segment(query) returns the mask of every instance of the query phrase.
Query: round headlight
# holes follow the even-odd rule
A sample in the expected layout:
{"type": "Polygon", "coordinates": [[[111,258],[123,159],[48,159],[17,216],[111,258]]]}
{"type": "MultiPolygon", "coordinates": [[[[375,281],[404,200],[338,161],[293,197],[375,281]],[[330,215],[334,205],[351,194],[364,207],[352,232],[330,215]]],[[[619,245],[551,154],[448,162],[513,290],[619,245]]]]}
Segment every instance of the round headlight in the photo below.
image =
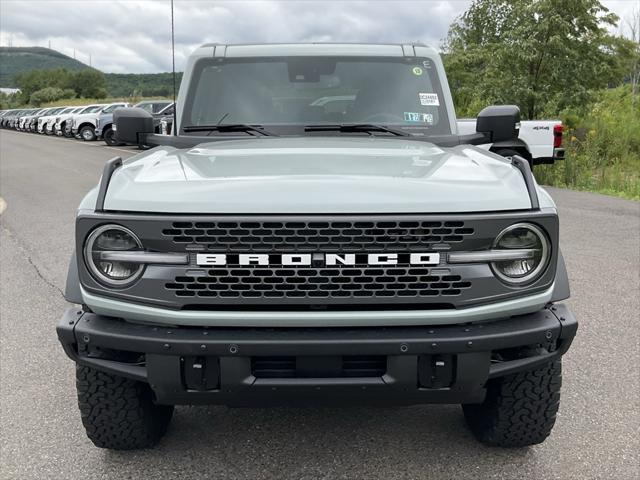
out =
{"type": "Polygon", "coordinates": [[[108,254],[114,252],[143,251],[142,244],[135,234],[122,226],[110,224],[101,226],[92,231],[85,242],[84,253],[85,262],[92,275],[100,282],[111,287],[124,287],[134,282],[143,274],[144,264],[110,260],[108,254]]]}
{"type": "Polygon", "coordinates": [[[506,283],[520,285],[533,282],[544,272],[549,262],[551,251],[547,237],[541,229],[533,224],[519,223],[511,226],[500,233],[494,243],[494,250],[525,250],[528,254],[520,258],[512,260],[496,261],[491,264],[495,274],[506,283]]]}

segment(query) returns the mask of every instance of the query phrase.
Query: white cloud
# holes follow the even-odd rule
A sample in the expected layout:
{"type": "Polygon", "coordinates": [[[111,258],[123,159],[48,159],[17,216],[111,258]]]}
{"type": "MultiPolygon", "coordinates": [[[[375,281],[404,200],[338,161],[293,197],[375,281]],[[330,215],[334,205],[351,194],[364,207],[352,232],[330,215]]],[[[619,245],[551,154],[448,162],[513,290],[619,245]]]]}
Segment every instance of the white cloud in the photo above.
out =
{"type": "MultiPolygon", "coordinates": [[[[201,44],[213,42],[230,43],[323,41],[344,42],[400,42],[420,41],[437,47],[446,35],[450,23],[467,8],[470,1],[381,0],[321,1],[292,0],[232,1],[175,0],[176,50],[176,68],[181,70],[189,53],[201,44]]],[[[65,1],[33,0],[27,1],[1,0],[0,5],[0,43],[6,46],[11,38],[13,46],[49,46],[70,56],[74,54],[80,60],[88,64],[90,54],[92,66],[106,72],[148,72],[171,71],[170,4],[168,0],[103,0],[65,1]]],[[[636,0],[602,2],[622,17],[627,16],[636,0]]]]}
{"type": "MultiPolygon", "coordinates": [[[[392,42],[421,41],[437,46],[445,35],[449,24],[468,5],[467,1],[205,1],[175,0],[176,49],[176,67],[181,70],[187,55],[199,45],[210,42],[233,43],[323,41],[346,42],[392,42]]],[[[89,54],[93,66],[105,72],[148,72],[167,71],[171,69],[170,5],[169,1],[21,1],[3,0],[0,5],[0,44],[7,45],[10,39],[13,46],[49,46],[70,56],[74,54],[80,60],[89,64],[89,54]]]]}

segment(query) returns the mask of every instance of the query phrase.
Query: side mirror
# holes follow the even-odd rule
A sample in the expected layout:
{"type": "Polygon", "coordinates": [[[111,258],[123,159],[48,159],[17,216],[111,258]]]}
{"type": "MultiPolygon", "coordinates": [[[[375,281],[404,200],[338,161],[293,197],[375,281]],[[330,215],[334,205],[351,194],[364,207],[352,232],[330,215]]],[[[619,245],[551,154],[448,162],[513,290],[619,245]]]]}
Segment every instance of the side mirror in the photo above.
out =
{"type": "Polygon", "coordinates": [[[146,111],[140,108],[117,108],[113,114],[113,122],[116,141],[123,143],[135,145],[144,145],[144,136],[154,133],[154,127],[153,116],[146,111]]]}
{"type": "Polygon", "coordinates": [[[483,109],[477,117],[476,132],[486,135],[491,143],[510,140],[518,138],[520,126],[520,111],[518,107],[514,105],[499,105],[497,106],[490,106],[483,109]]]}

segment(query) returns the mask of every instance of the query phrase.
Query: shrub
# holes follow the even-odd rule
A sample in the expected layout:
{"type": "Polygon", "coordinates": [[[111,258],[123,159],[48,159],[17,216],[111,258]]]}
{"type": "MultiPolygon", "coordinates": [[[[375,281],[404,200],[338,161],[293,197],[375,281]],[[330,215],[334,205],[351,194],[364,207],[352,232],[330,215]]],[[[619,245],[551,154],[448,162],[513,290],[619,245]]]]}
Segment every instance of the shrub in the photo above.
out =
{"type": "Polygon", "coordinates": [[[598,91],[593,94],[593,104],[581,119],[570,113],[562,116],[567,129],[565,135],[566,159],[555,164],[535,167],[535,174],[539,183],[620,195],[629,198],[640,199],[640,99],[632,97],[630,85],[616,88],[598,91]]]}

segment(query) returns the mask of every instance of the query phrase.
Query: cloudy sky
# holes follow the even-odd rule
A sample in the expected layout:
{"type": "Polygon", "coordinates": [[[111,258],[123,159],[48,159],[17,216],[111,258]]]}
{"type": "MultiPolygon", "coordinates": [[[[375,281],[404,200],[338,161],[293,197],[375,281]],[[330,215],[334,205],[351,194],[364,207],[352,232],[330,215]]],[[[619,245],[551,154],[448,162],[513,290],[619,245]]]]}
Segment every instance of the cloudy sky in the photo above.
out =
{"type": "MultiPolygon", "coordinates": [[[[464,11],[470,2],[466,0],[448,1],[424,0],[409,1],[391,0],[346,1],[338,0],[263,0],[245,1],[175,0],[176,52],[176,68],[181,71],[186,55],[200,44],[211,42],[235,43],[322,41],[368,42],[387,42],[420,41],[437,46],[446,35],[449,24],[464,11]]],[[[0,0],[0,46],[48,46],[73,57],[88,63],[104,72],[158,72],[171,70],[170,41],[170,4],[168,0],[85,0],[81,1],[27,0],[0,0]]],[[[623,18],[629,18],[632,11],[640,5],[640,0],[602,0],[608,8],[623,18]]]]}

